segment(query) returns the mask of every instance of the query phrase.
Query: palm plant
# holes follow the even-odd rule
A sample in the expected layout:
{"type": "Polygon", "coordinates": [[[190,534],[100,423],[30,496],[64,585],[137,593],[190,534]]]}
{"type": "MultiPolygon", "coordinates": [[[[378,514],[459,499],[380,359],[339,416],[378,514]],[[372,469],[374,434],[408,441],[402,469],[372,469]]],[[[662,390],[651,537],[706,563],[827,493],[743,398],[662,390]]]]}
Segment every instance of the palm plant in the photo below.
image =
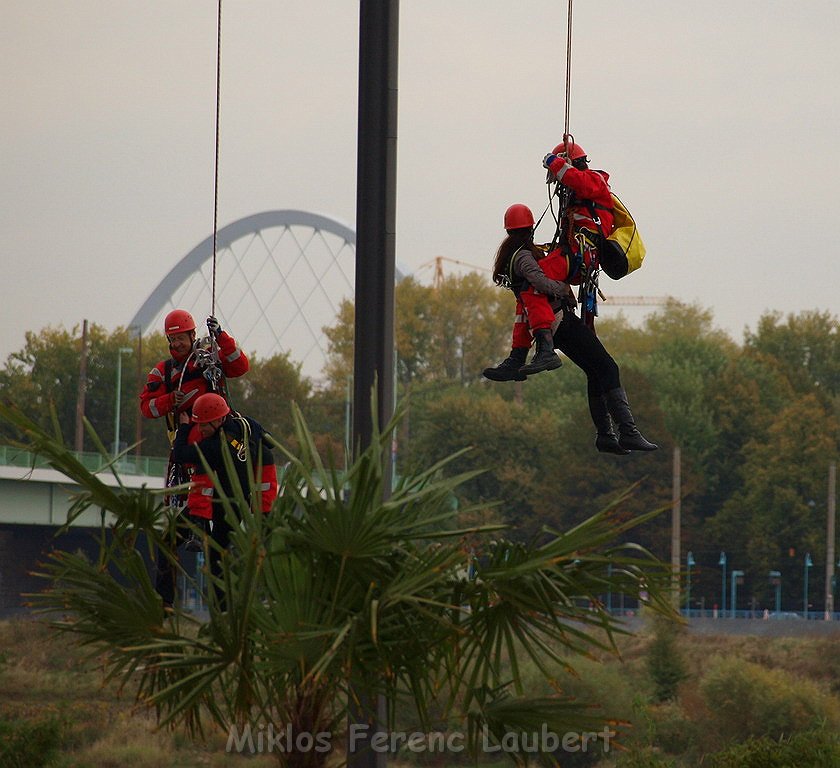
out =
{"type": "MultiPolygon", "coordinates": [[[[81,486],[70,518],[93,506],[104,511],[98,562],[67,552],[53,552],[41,570],[50,587],[32,598],[38,609],[55,614],[54,625],[90,647],[113,677],[135,682],[138,700],[155,709],[159,724],[202,734],[209,723],[235,734],[235,746],[254,747],[254,735],[268,724],[292,734],[328,734],[341,727],[349,711],[372,721],[369,702],[385,701],[388,728],[410,716],[419,728],[460,728],[467,748],[476,755],[488,739],[499,745],[506,734],[527,734],[546,728],[557,734],[602,729],[608,715],[564,698],[556,680],[577,655],[615,647],[616,636],[627,631],[598,598],[609,590],[637,597],[644,591],[653,610],[670,615],[669,569],[638,545],[617,543],[630,528],[658,513],[623,521],[616,513],[626,495],[569,532],[545,531],[539,539],[524,543],[509,538],[500,525],[458,528],[452,493],[475,473],[449,477],[444,470],[454,456],[417,475],[400,480],[386,495],[386,460],[399,414],[381,431],[375,424],[371,443],[344,472],[325,465],[298,409],[294,410],[297,451],[276,446],[288,462],[281,495],[268,515],[249,507],[242,493],[225,503],[230,522],[235,523],[231,547],[222,557],[223,606],[206,588],[207,617],[165,612],[151,582],[142,546],[166,547],[169,521],[159,493],[145,489],[111,488],[84,469],[61,443],[13,408],[0,404],[0,415],[27,436],[26,446],[81,486]],[[555,693],[536,695],[524,689],[523,663],[534,664],[555,693]]],[[[309,741],[277,756],[287,766],[323,765],[329,753],[309,741]]]]}

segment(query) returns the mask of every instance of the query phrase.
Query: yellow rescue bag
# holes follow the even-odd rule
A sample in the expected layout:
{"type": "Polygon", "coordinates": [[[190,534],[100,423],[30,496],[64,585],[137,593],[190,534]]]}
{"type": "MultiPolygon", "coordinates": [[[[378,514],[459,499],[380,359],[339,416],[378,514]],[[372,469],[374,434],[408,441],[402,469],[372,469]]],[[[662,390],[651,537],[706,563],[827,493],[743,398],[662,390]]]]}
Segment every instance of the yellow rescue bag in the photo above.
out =
{"type": "Polygon", "coordinates": [[[644,244],[631,214],[616,195],[612,193],[614,221],[612,233],[607,236],[602,236],[602,242],[599,254],[600,265],[604,272],[611,278],[617,280],[641,267],[646,251],[644,244]]]}

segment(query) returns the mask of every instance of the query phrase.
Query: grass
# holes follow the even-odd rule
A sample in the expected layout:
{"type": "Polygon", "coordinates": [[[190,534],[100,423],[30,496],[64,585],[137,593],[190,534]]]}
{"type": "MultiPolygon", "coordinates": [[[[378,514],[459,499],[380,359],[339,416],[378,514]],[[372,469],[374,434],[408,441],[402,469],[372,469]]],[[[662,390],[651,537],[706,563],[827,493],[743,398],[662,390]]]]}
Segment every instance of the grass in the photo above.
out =
{"type": "Polygon", "coordinates": [[[84,662],[85,653],[73,646],[68,639],[52,632],[44,622],[23,619],[0,622],[0,766],[8,768],[123,768],[127,765],[139,768],[222,768],[226,766],[246,766],[253,768],[277,765],[276,760],[267,756],[248,758],[225,752],[227,733],[210,734],[206,743],[196,744],[175,733],[156,730],[153,715],[135,706],[132,690],[118,691],[115,685],[103,685],[103,674],[94,661],[84,662]]]}
{"type": "MultiPolygon", "coordinates": [[[[128,765],[144,768],[208,768],[277,766],[277,758],[270,756],[247,757],[226,753],[227,733],[211,733],[205,743],[194,743],[181,734],[157,730],[152,715],[135,705],[132,690],[118,691],[114,685],[104,685],[102,671],[66,638],[52,632],[44,622],[28,619],[0,621],[0,767],[5,768],[123,768],[128,765]]],[[[830,711],[840,711],[840,659],[835,651],[837,638],[777,638],[680,634],[677,645],[689,673],[676,701],[654,704],[646,660],[653,633],[645,630],[620,642],[621,661],[612,657],[571,659],[578,673],[573,677],[558,675],[554,689],[599,704],[604,715],[631,723],[623,742],[629,751],[600,762],[599,767],[673,766],[683,768],[730,746],[709,736],[714,721],[703,692],[713,659],[738,660],[745,669],[760,667],[769,681],[783,688],[796,687],[812,691],[811,699],[828,702],[830,711]]],[[[401,766],[465,764],[464,759],[408,760],[396,757],[388,762],[394,768],[401,766]]],[[[533,685],[541,684],[534,669],[533,685]]]]}

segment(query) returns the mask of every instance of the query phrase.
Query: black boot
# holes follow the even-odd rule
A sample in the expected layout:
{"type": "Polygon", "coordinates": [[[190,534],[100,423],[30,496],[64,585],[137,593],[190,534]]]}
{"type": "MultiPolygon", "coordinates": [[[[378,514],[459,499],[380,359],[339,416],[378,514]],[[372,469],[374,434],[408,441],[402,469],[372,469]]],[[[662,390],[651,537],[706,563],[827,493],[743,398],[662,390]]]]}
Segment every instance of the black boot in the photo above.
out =
{"type": "Polygon", "coordinates": [[[520,373],[520,368],[525,364],[528,352],[528,348],[524,347],[516,347],[511,349],[509,357],[494,367],[485,368],[482,375],[486,378],[492,381],[524,381],[526,378],[525,374],[520,373]]]}
{"type": "Polygon", "coordinates": [[[592,420],[597,430],[595,446],[598,451],[620,455],[629,455],[630,450],[621,446],[617,437],[614,432],[605,397],[601,395],[597,396],[589,395],[589,407],[592,420]]]}
{"type": "Polygon", "coordinates": [[[623,448],[633,451],[653,451],[658,449],[658,445],[652,443],[645,439],[636,426],[629,405],[625,390],[619,387],[606,393],[606,401],[609,412],[619,429],[619,445],[623,448]]]}
{"type": "Polygon", "coordinates": [[[531,362],[521,368],[519,372],[526,375],[530,375],[548,370],[553,370],[561,367],[562,362],[559,356],[555,353],[554,348],[553,337],[550,329],[539,329],[534,333],[536,341],[536,350],[531,362]]]}

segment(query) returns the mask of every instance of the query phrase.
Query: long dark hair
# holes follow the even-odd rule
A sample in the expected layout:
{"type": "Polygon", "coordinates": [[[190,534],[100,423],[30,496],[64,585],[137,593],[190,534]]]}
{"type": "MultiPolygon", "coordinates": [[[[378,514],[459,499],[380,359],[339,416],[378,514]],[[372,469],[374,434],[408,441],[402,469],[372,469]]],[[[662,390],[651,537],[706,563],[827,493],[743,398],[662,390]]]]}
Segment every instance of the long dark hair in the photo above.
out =
{"type": "Polygon", "coordinates": [[[533,230],[530,226],[525,228],[511,229],[507,230],[507,235],[497,249],[493,269],[493,280],[496,285],[509,285],[510,279],[510,263],[514,254],[524,246],[533,247],[533,230]]]}

